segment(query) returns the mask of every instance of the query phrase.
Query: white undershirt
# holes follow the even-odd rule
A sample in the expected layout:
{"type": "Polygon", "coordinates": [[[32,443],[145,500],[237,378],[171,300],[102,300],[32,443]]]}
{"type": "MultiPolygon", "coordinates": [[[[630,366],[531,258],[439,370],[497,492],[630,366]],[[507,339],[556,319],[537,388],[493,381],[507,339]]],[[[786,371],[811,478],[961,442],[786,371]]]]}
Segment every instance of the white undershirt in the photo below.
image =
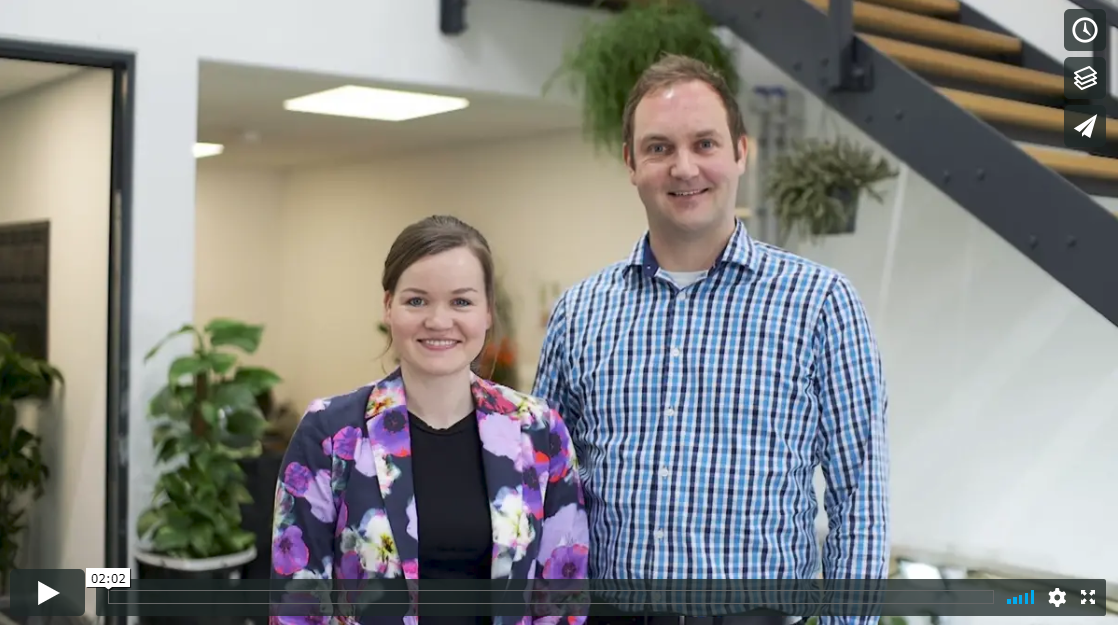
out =
{"type": "Polygon", "coordinates": [[[661,269],[662,272],[667,276],[681,289],[685,288],[696,282],[706,274],[706,270],[685,272],[674,272],[661,269]]]}

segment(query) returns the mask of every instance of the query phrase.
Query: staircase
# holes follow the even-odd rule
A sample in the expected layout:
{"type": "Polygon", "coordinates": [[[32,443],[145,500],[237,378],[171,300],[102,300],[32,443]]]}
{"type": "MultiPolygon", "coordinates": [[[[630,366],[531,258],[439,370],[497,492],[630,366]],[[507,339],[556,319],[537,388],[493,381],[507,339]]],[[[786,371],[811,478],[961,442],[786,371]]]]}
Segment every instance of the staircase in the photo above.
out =
{"type": "MultiPolygon", "coordinates": [[[[1111,98],[1105,102],[1108,119],[1095,124],[1113,142],[1091,153],[1064,149],[1064,92],[1063,59],[1053,59],[957,0],[693,0],[724,26],[935,186],[1114,324],[1118,326],[1118,218],[1091,196],[1118,197],[1118,102],[1111,98]]],[[[944,254],[951,254],[952,241],[944,241],[944,254]]]]}
{"type": "MultiPolygon", "coordinates": [[[[1002,131],[1011,139],[1040,143],[1062,144],[1064,128],[1064,82],[1061,64],[1054,64],[1050,72],[1022,67],[1023,42],[1016,37],[989,29],[961,24],[962,6],[958,0],[880,0],[874,2],[853,1],[853,23],[862,40],[910,70],[922,75],[952,102],[1002,131]]],[[[1064,150],[1021,146],[1036,160],[1068,178],[1085,191],[1097,195],[1118,196],[1118,159],[1068,153],[1064,150]]],[[[1118,140],[1118,120],[1110,118],[1104,123],[1108,140],[1118,140]]],[[[824,12],[828,11],[828,0],[808,0],[809,4],[824,12]]]]}

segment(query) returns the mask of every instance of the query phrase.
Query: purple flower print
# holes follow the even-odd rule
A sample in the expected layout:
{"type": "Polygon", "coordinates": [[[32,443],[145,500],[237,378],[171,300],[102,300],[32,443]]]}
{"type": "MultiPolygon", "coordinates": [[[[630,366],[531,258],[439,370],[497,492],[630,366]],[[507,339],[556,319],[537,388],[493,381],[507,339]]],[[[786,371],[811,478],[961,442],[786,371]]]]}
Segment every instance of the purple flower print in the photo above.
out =
{"type": "Polygon", "coordinates": [[[486,384],[481,384],[476,387],[475,400],[477,406],[481,412],[491,413],[501,415],[515,415],[518,411],[517,406],[506,397],[497,389],[493,388],[486,384]]]}
{"type": "Polygon", "coordinates": [[[342,554],[338,568],[338,578],[347,580],[364,579],[365,573],[361,563],[361,557],[359,553],[355,551],[349,551],[342,554]]]}
{"type": "Polygon", "coordinates": [[[354,458],[355,448],[360,437],[360,430],[352,426],[348,426],[335,433],[332,439],[333,443],[333,453],[338,457],[347,460],[351,460],[354,458]]]}
{"type": "MultiPolygon", "coordinates": [[[[282,615],[277,618],[280,625],[329,625],[332,616],[318,615],[295,616],[293,615],[282,615]]],[[[315,597],[310,596],[308,600],[315,600],[315,597]]]]}
{"type": "Polygon", "coordinates": [[[522,457],[522,447],[521,432],[518,424],[511,422],[508,416],[500,414],[483,414],[479,420],[479,431],[483,449],[487,452],[497,456],[507,458],[516,462],[522,457]]]}
{"type": "Polygon", "coordinates": [[[272,559],[275,572],[284,575],[292,575],[305,568],[309,559],[308,549],[303,540],[302,531],[298,526],[288,526],[273,542],[273,548],[272,559]]]}
{"type": "Polygon", "coordinates": [[[402,407],[395,407],[387,410],[371,421],[369,434],[371,438],[384,448],[389,455],[398,456],[410,455],[410,442],[406,409],[402,407]]]}
{"type": "Polygon", "coordinates": [[[311,508],[311,511],[315,518],[324,523],[332,523],[336,520],[337,511],[333,499],[333,492],[331,486],[331,474],[329,470],[323,469],[315,473],[313,484],[306,489],[304,497],[311,508]]]}
{"type": "Polygon", "coordinates": [[[411,559],[402,563],[402,568],[405,578],[414,580],[419,578],[418,563],[418,559],[411,559]]]}
{"type": "Polygon", "coordinates": [[[565,427],[557,427],[558,421],[552,426],[549,437],[550,452],[551,454],[549,472],[551,481],[556,482],[564,478],[569,468],[569,463],[568,450],[570,443],[569,433],[565,427]]]}
{"type": "Polygon", "coordinates": [[[535,467],[527,467],[523,473],[523,482],[525,487],[523,490],[523,499],[526,506],[535,518],[540,519],[543,517],[543,495],[541,491],[539,474],[535,467]]]}
{"type": "Polygon", "coordinates": [[[354,468],[357,472],[368,477],[372,477],[375,473],[375,459],[370,441],[367,437],[362,436],[357,439],[353,454],[354,468]]]}
{"type": "Polygon", "coordinates": [[[585,579],[587,575],[588,559],[588,548],[582,544],[562,547],[552,553],[544,565],[544,578],[569,580],[576,579],[585,579]]]}
{"type": "Polygon", "coordinates": [[[552,516],[544,520],[541,527],[539,557],[541,562],[546,563],[553,553],[569,544],[584,545],[589,544],[589,539],[586,513],[575,504],[568,504],[560,509],[552,516]]]}
{"type": "Polygon", "coordinates": [[[297,497],[303,497],[313,478],[312,471],[307,467],[297,462],[293,462],[286,467],[283,479],[284,487],[288,492],[297,497]]]}
{"type": "Polygon", "coordinates": [[[406,529],[407,534],[413,539],[417,539],[417,519],[415,499],[413,496],[406,507],[406,517],[408,521],[406,529]]]}

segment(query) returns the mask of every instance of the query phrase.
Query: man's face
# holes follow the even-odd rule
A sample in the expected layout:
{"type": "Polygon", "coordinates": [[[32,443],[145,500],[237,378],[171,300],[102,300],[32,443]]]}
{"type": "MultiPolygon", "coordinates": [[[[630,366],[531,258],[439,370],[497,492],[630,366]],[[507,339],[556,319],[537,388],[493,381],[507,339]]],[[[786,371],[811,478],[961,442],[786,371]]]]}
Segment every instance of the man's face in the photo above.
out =
{"type": "Polygon", "coordinates": [[[719,230],[732,221],[739,179],[745,169],[745,140],[741,139],[737,159],[731,138],[726,111],[716,91],[699,80],[675,85],[646,95],[634,111],[632,146],[625,145],[625,156],[630,168],[630,177],[646,208],[650,228],[669,236],[691,237],[719,230]]]}

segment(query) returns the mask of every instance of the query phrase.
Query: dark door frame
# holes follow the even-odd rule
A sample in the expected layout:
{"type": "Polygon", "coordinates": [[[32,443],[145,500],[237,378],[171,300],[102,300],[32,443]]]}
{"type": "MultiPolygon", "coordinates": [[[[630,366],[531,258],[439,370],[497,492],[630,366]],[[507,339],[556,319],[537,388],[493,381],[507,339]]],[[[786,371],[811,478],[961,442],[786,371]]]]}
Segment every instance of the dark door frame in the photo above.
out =
{"type": "MultiPolygon", "coordinates": [[[[108,340],[106,427],[105,449],[106,453],[105,553],[104,567],[130,567],[128,548],[128,504],[129,484],[128,465],[130,342],[131,231],[132,219],[132,164],[134,128],[135,54],[129,52],[59,45],[0,38],[0,58],[108,69],[113,71],[111,182],[110,195],[106,200],[110,208],[109,272],[106,277],[109,301],[107,334],[108,340]]],[[[85,566],[99,566],[91,561],[85,566]]]]}

